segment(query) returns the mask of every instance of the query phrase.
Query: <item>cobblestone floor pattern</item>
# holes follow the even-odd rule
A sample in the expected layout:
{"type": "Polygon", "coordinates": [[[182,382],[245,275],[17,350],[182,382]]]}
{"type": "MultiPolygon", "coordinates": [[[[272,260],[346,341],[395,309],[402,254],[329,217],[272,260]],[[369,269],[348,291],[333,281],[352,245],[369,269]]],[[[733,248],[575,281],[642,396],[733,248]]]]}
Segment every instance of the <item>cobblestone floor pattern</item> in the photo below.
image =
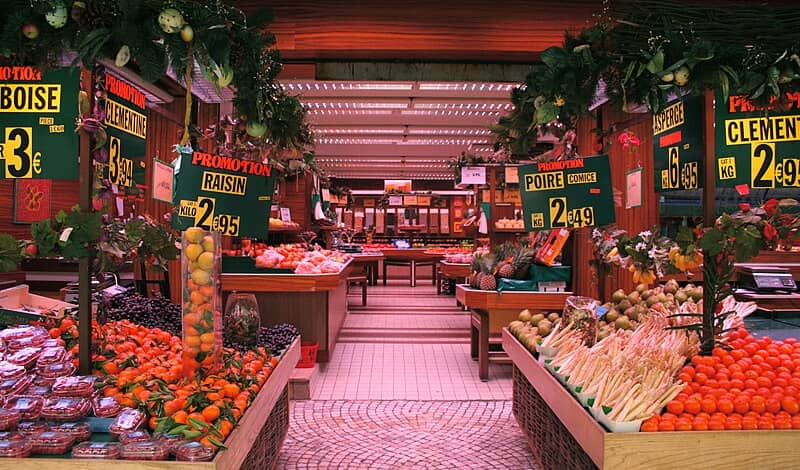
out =
{"type": "Polygon", "coordinates": [[[310,401],[292,401],[290,429],[276,468],[286,469],[535,469],[533,457],[511,411],[511,365],[490,365],[490,381],[481,383],[477,374],[477,364],[469,357],[469,316],[455,305],[453,297],[436,295],[435,288],[424,282],[413,288],[391,280],[389,286],[370,286],[368,307],[360,307],[360,292],[351,293],[351,309],[330,362],[319,366],[310,401]]]}

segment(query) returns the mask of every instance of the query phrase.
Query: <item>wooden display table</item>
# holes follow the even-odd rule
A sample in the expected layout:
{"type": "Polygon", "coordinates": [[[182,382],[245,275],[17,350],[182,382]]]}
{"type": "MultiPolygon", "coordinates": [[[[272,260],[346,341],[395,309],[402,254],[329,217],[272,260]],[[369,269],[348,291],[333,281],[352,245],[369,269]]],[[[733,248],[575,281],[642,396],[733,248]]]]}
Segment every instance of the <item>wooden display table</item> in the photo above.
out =
{"type": "Polygon", "coordinates": [[[338,335],[347,313],[346,297],[347,293],[347,278],[352,268],[350,260],[339,273],[325,274],[247,274],[224,273],[221,275],[223,296],[230,292],[251,293],[255,294],[261,313],[261,326],[270,326],[283,323],[292,323],[299,329],[304,340],[319,343],[317,362],[327,362],[334,349],[338,335]]]}
{"type": "Polygon", "coordinates": [[[228,449],[219,451],[212,462],[200,462],[68,459],[64,458],[40,458],[2,459],[2,468],[9,468],[47,470],[60,470],[66,468],[79,468],[83,470],[107,470],[109,466],[122,470],[198,470],[202,469],[227,470],[262,470],[275,468],[281,447],[288,431],[289,417],[288,381],[300,357],[300,338],[297,338],[287,350],[243,416],[238,425],[231,433],[225,443],[228,449]]]}
{"type": "Polygon", "coordinates": [[[503,329],[503,346],[514,364],[514,383],[513,412],[541,466],[548,469],[557,468],[660,469],[693,468],[747,469],[760,468],[794,468],[800,460],[800,432],[793,430],[768,431],[762,430],[750,431],[619,433],[608,432],[581,405],[531,354],[508,330],[503,329]]]}
{"type": "MultiPolygon", "coordinates": [[[[443,279],[454,279],[458,282],[467,282],[467,278],[471,272],[471,265],[468,263],[452,263],[444,261],[440,261],[438,265],[437,276],[436,280],[437,284],[437,294],[441,294],[442,290],[442,283],[443,279]]],[[[456,306],[461,306],[460,302],[456,301],[456,306]]]]}
{"type": "Polygon", "coordinates": [[[382,252],[367,252],[365,253],[352,253],[352,264],[355,271],[359,267],[363,267],[370,285],[376,285],[377,281],[379,266],[379,262],[385,258],[382,252]]]}
{"type": "Polygon", "coordinates": [[[457,285],[456,290],[456,300],[469,309],[471,314],[471,354],[473,359],[477,359],[479,364],[479,376],[482,381],[488,381],[488,362],[509,363],[509,358],[504,352],[490,353],[489,348],[490,342],[499,343],[503,328],[518,317],[521,310],[526,309],[534,311],[562,311],[566,298],[574,294],[570,292],[552,293],[521,291],[515,291],[499,293],[495,291],[486,291],[473,289],[466,285],[457,285]]]}
{"type": "Polygon", "coordinates": [[[387,281],[387,266],[406,266],[410,267],[410,286],[416,287],[416,269],[417,265],[432,265],[432,280],[435,285],[435,280],[436,262],[444,256],[444,254],[434,253],[429,252],[424,248],[419,248],[395,249],[380,249],[384,256],[383,271],[383,284],[386,285],[387,281]]]}

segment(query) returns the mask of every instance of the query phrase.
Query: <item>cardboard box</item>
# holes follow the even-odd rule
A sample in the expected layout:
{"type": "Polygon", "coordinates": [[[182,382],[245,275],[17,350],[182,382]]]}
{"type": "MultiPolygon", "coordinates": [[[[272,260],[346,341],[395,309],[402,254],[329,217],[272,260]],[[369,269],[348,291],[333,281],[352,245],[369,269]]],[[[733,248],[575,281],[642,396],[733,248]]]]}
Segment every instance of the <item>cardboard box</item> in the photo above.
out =
{"type": "Polygon", "coordinates": [[[569,230],[563,228],[551,230],[547,240],[537,253],[536,257],[536,261],[547,266],[552,266],[556,259],[561,253],[566,242],[569,237],[569,230]]]}
{"type": "Polygon", "coordinates": [[[59,318],[69,311],[77,310],[77,305],[30,293],[28,285],[24,284],[0,291],[0,325],[10,325],[38,320],[45,316],[53,316],[59,318]]]}

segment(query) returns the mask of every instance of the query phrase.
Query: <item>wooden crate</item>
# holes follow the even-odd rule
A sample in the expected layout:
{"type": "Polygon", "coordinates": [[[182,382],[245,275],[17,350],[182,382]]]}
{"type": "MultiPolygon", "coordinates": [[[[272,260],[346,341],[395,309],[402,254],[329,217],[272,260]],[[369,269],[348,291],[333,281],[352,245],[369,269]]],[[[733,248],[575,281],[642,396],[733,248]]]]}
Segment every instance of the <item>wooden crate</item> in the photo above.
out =
{"type": "Polygon", "coordinates": [[[268,470],[274,467],[289,425],[289,405],[287,387],[289,379],[300,357],[300,338],[297,338],[287,350],[259,393],[225,443],[228,449],[218,452],[213,461],[207,462],[100,460],[52,458],[40,458],[4,459],[0,460],[0,469],[11,468],[18,470],[58,470],[66,468],[72,468],[84,470],[107,470],[110,465],[116,470],[198,470],[202,469],[227,470],[268,470]]]}
{"type": "Polygon", "coordinates": [[[515,368],[514,413],[523,430],[528,434],[529,444],[544,468],[575,468],[642,469],[711,468],[738,469],[769,468],[796,468],[800,459],[800,430],[757,431],[658,432],[652,433],[611,433],[605,430],[581,405],[531,354],[506,328],[503,332],[503,347],[512,359],[515,368]],[[557,466],[553,456],[570,456],[571,466],[565,464],[557,466]]]}

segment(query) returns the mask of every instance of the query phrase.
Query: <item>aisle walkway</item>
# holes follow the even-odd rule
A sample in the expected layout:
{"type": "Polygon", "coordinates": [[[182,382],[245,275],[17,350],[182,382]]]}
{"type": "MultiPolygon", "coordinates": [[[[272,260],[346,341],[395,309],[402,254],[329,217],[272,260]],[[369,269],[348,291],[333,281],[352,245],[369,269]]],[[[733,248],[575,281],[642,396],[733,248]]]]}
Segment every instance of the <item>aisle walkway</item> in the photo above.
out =
{"type": "Polygon", "coordinates": [[[357,291],[351,298],[351,308],[330,363],[320,366],[311,401],[292,401],[291,425],[277,468],[296,469],[338,468],[393,469],[398,468],[535,469],[532,456],[511,412],[511,370],[509,365],[491,365],[489,382],[481,382],[477,375],[477,365],[469,356],[469,316],[456,307],[453,297],[436,295],[435,288],[422,282],[415,289],[397,280],[388,286],[370,287],[368,307],[361,307],[357,291]]]}

